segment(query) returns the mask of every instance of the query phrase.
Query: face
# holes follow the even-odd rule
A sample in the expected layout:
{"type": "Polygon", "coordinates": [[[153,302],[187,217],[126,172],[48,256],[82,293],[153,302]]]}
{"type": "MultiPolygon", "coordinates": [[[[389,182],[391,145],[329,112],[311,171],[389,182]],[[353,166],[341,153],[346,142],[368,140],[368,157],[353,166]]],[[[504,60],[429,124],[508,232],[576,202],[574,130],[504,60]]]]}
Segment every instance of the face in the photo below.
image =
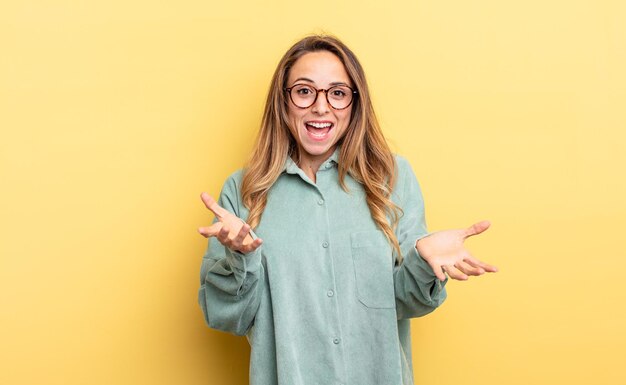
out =
{"type": "MultiPolygon", "coordinates": [[[[352,105],[342,110],[335,109],[328,103],[325,92],[318,92],[317,98],[313,105],[304,109],[298,108],[287,95],[289,107],[288,112],[290,127],[299,147],[300,153],[300,165],[306,164],[318,166],[332,154],[336,147],[337,142],[341,139],[345,132],[350,120],[352,105]]],[[[316,89],[327,89],[334,86],[341,85],[353,86],[345,69],[338,57],[328,51],[317,51],[308,53],[299,58],[291,68],[288,78],[288,88],[297,85],[307,85],[316,89]]]]}

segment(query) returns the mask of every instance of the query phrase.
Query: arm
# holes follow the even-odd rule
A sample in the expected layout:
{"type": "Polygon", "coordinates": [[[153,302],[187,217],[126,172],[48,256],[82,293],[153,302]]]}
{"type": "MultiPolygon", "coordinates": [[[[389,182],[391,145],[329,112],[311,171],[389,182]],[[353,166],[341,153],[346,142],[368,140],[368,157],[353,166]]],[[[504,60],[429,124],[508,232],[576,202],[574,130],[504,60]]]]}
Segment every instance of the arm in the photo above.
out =
{"type": "Polygon", "coordinates": [[[478,276],[488,272],[498,272],[497,268],[473,257],[463,244],[467,238],[480,234],[489,228],[489,221],[482,221],[464,229],[443,230],[427,235],[424,219],[423,199],[415,177],[410,167],[403,158],[398,158],[399,180],[398,185],[403,185],[398,202],[404,213],[398,225],[397,235],[404,258],[403,262],[395,268],[394,277],[398,318],[414,317],[426,314],[433,310],[445,300],[446,293],[443,287],[447,281],[446,274],[451,278],[458,280],[466,280],[471,276],[478,276]]]}
{"type": "Polygon", "coordinates": [[[401,319],[423,316],[429,313],[442,304],[446,297],[445,285],[448,280],[439,280],[428,263],[420,255],[416,248],[416,241],[428,235],[425,222],[423,197],[418,183],[408,162],[401,157],[397,157],[398,173],[398,179],[394,193],[394,201],[404,211],[396,229],[396,233],[404,261],[394,267],[394,280],[397,317],[401,319]]]}
{"type": "Polygon", "coordinates": [[[213,211],[216,217],[213,225],[199,229],[200,233],[209,239],[208,248],[203,258],[200,277],[199,302],[208,326],[220,330],[239,335],[244,335],[252,325],[260,302],[264,271],[261,261],[261,240],[257,238],[253,240],[249,226],[239,219],[242,213],[236,181],[231,177],[226,183],[217,203],[206,193],[202,193],[202,199],[209,210],[213,211]]]}

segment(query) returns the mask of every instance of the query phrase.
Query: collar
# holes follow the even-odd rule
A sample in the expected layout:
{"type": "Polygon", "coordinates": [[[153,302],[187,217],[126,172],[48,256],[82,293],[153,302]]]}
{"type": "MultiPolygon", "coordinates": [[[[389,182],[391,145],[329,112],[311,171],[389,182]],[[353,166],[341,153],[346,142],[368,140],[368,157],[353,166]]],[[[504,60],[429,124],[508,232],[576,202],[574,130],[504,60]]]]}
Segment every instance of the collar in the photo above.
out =
{"type": "MultiPolygon", "coordinates": [[[[340,151],[340,146],[337,146],[336,148],[329,158],[323,162],[320,166],[320,170],[323,170],[332,168],[334,164],[338,164],[339,157],[340,151]]],[[[288,156],[285,162],[284,166],[283,171],[289,174],[299,174],[303,172],[290,156],[288,156]]]]}

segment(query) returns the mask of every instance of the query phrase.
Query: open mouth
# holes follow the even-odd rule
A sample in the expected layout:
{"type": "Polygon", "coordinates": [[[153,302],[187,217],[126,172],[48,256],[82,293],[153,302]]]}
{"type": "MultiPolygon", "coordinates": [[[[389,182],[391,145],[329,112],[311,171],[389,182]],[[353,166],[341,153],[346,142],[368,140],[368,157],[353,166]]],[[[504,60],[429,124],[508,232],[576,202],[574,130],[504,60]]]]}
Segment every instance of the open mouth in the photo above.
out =
{"type": "Polygon", "coordinates": [[[333,123],[329,122],[305,122],[305,128],[309,137],[315,140],[320,141],[325,140],[328,136],[334,125],[333,123]]]}

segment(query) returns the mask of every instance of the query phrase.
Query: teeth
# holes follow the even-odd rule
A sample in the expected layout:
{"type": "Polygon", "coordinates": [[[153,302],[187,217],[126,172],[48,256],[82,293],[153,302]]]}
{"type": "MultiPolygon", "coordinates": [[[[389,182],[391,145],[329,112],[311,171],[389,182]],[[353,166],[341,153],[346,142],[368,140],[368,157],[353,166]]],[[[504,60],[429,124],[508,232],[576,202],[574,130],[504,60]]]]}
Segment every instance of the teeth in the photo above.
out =
{"type": "Polygon", "coordinates": [[[317,134],[312,132],[308,132],[313,136],[319,138],[325,137],[326,135],[326,133],[317,134]]]}
{"type": "Polygon", "coordinates": [[[333,124],[329,123],[324,123],[308,122],[307,125],[309,125],[319,129],[324,128],[328,128],[333,124]]]}

